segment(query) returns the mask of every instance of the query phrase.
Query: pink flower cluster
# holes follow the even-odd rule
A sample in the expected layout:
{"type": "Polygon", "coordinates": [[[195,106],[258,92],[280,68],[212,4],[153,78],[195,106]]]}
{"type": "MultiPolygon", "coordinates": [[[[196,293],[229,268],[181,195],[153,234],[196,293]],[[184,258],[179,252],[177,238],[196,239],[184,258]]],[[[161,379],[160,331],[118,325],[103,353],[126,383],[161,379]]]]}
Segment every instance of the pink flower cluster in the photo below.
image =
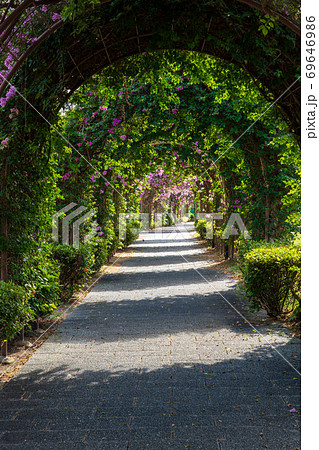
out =
{"type": "Polygon", "coordinates": [[[9,100],[14,96],[16,92],[16,88],[13,86],[11,86],[9,90],[7,92],[5,97],[1,97],[0,100],[0,106],[3,107],[4,107],[9,100]]]}
{"type": "Polygon", "coordinates": [[[9,116],[10,119],[12,119],[19,114],[19,110],[16,108],[11,108],[10,110],[11,114],[9,116]]]}
{"type": "Polygon", "coordinates": [[[67,172],[66,174],[62,175],[62,179],[64,179],[64,180],[70,177],[71,176],[71,172],[67,172]]]}
{"type": "Polygon", "coordinates": [[[120,124],[121,120],[119,119],[114,118],[112,123],[113,127],[108,129],[108,131],[110,134],[114,134],[115,130],[113,129],[120,124]]]}
{"type": "MultiPolygon", "coordinates": [[[[19,26],[14,26],[11,32],[15,39],[10,41],[8,44],[8,51],[7,56],[4,62],[4,66],[8,69],[0,71],[0,77],[4,80],[12,68],[15,61],[19,58],[19,54],[21,49],[17,46],[22,46],[22,48],[27,44],[33,43],[37,41],[39,37],[33,36],[35,37],[30,36],[30,32],[34,31],[34,20],[38,15],[35,8],[30,7],[30,10],[23,20],[22,24],[17,25],[19,26]],[[30,31],[24,31],[28,29],[28,26],[30,31]]],[[[12,85],[5,96],[0,98],[0,106],[4,107],[10,98],[13,97],[16,92],[16,90],[12,85]]],[[[51,17],[54,22],[62,19],[61,15],[57,13],[53,13],[51,17]]],[[[42,11],[41,16],[48,11],[47,5],[42,5],[41,9],[42,11]]]]}
{"type": "Polygon", "coordinates": [[[52,20],[55,22],[62,19],[61,15],[57,13],[54,13],[52,16],[52,20]]]}
{"type": "Polygon", "coordinates": [[[5,139],[1,141],[0,148],[1,150],[8,147],[9,137],[5,138],[5,139]]]}

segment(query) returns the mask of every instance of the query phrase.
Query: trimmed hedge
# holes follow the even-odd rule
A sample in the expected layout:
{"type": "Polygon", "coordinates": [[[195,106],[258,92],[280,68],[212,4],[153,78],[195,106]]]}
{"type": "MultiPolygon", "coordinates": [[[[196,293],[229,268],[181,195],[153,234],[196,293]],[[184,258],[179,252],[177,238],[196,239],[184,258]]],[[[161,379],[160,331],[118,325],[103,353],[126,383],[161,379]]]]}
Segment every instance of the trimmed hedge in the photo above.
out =
{"type": "Polygon", "coordinates": [[[118,248],[126,247],[136,239],[137,235],[131,229],[140,229],[140,221],[129,221],[125,240],[120,242],[113,229],[107,237],[94,239],[86,243],[77,249],[72,246],[63,244],[54,244],[52,252],[43,253],[39,252],[35,255],[31,256],[20,272],[15,281],[21,285],[11,282],[0,282],[0,344],[15,337],[25,325],[39,315],[43,315],[52,311],[60,302],[69,300],[74,293],[89,276],[107,262],[108,256],[113,254],[118,248]]]}
{"type": "Polygon", "coordinates": [[[14,273],[12,281],[26,289],[29,296],[29,303],[36,316],[44,315],[53,311],[59,303],[59,282],[60,268],[58,263],[52,257],[53,245],[47,246],[44,245],[37,250],[31,253],[23,261],[16,264],[13,268],[14,273]]]}
{"type": "Polygon", "coordinates": [[[28,294],[26,290],[19,286],[11,282],[5,282],[1,281],[0,284],[0,344],[11,339],[20,332],[22,328],[26,323],[34,318],[34,314],[28,302],[28,294]]]}
{"type": "Polygon", "coordinates": [[[124,242],[124,247],[128,246],[137,239],[138,235],[139,234],[133,231],[138,230],[139,230],[141,226],[140,222],[137,220],[131,220],[127,222],[126,236],[124,242]]]}
{"type": "Polygon", "coordinates": [[[205,239],[206,237],[207,228],[206,227],[206,220],[204,219],[199,219],[201,220],[197,220],[195,224],[195,227],[197,231],[200,235],[201,239],[205,239]]]}
{"type": "Polygon", "coordinates": [[[63,244],[57,244],[54,250],[53,257],[57,260],[60,265],[60,278],[59,283],[61,287],[61,299],[66,300],[70,298],[84,280],[87,278],[94,263],[94,258],[90,246],[86,245],[77,249],[69,245],[63,244]]]}
{"type": "Polygon", "coordinates": [[[245,295],[250,301],[253,309],[257,310],[263,307],[270,316],[276,317],[293,311],[300,312],[301,258],[299,246],[287,245],[281,245],[260,243],[257,247],[249,250],[241,255],[242,262],[241,267],[244,279],[244,285],[243,290],[245,295]]]}
{"type": "MultiPolygon", "coordinates": [[[[244,283],[241,290],[245,297],[249,300],[252,310],[259,310],[263,307],[271,317],[276,317],[285,314],[293,313],[293,318],[299,319],[301,311],[301,243],[300,234],[296,234],[293,240],[289,237],[269,243],[263,241],[243,240],[240,235],[236,241],[236,247],[238,254],[239,266],[243,274],[244,283]]],[[[195,222],[196,229],[202,239],[205,239],[210,224],[204,218],[195,222]]],[[[234,236],[230,236],[225,242],[233,244],[234,236]]],[[[221,235],[219,228],[213,232],[217,236],[221,235]]]]}

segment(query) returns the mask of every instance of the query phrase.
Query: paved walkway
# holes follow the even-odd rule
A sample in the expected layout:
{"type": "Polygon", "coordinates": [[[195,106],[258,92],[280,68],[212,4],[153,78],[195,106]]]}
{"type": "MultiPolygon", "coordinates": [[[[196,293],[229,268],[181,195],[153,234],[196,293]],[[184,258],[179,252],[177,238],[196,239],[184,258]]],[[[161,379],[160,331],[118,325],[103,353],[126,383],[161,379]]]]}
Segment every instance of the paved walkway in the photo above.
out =
{"type": "Polygon", "coordinates": [[[132,247],[134,253],[121,261],[119,271],[103,277],[91,292],[41,348],[37,350],[16,376],[0,393],[0,448],[42,449],[77,448],[108,449],[112,450],[173,449],[295,449],[300,448],[298,419],[300,407],[298,374],[272,347],[276,348],[297,370],[299,365],[299,341],[291,337],[284,328],[270,324],[263,314],[253,315],[248,313],[245,303],[236,292],[232,279],[211,268],[207,253],[193,237],[193,227],[186,225],[182,234],[172,233],[172,228],[164,230],[163,237],[145,232],[132,247]],[[262,335],[257,334],[227,302],[228,301],[249,319],[262,335]],[[217,289],[227,300],[216,294],[217,289]]]}

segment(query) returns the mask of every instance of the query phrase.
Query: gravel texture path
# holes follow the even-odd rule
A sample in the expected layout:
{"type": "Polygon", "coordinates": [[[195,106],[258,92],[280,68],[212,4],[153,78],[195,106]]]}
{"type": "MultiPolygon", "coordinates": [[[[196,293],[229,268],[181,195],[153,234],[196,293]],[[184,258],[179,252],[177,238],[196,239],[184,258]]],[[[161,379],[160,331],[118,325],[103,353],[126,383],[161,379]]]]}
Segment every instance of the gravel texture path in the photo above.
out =
{"type": "Polygon", "coordinates": [[[0,392],[0,448],[42,449],[81,448],[120,450],[204,449],[300,449],[299,415],[300,411],[299,385],[300,343],[283,327],[270,321],[264,313],[252,314],[236,290],[233,279],[211,267],[210,257],[195,237],[193,225],[188,224],[178,228],[165,228],[162,233],[142,232],[140,237],[119,260],[119,267],[114,273],[103,276],[93,289],[51,337],[33,355],[14,378],[0,392]]]}

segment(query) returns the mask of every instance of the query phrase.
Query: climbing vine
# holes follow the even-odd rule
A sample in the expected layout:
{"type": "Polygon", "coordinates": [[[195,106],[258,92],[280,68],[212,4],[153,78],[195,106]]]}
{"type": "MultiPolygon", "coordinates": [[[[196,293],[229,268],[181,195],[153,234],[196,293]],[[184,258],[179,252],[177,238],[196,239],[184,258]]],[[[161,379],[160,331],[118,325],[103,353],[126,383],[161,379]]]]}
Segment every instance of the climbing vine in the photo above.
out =
{"type": "Polygon", "coordinates": [[[231,212],[240,212],[253,239],[267,241],[281,237],[287,238],[299,229],[300,163],[298,140],[298,116],[290,100],[272,109],[271,104],[275,97],[293,83],[298,83],[299,62],[295,35],[275,18],[232,1],[232,7],[222,2],[194,3],[194,7],[181,13],[182,1],[170,1],[169,5],[142,1],[120,2],[115,0],[108,5],[92,0],[88,8],[87,2],[77,1],[40,7],[45,20],[60,25],[25,61],[17,72],[12,71],[23,47],[37,42],[35,35],[45,29],[35,9],[22,14],[22,26],[14,29],[14,37],[0,57],[4,67],[0,73],[3,79],[10,77],[7,88],[0,100],[0,158],[1,280],[13,282],[23,289],[19,294],[24,303],[28,297],[24,317],[51,312],[63,296],[68,299],[84,279],[108,260],[115,250],[129,244],[134,237],[132,233],[124,240],[119,238],[120,214],[147,212],[151,214],[163,213],[168,223],[172,213],[182,216],[182,211],[221,212],[225,217],[221,230],[231,212]],[[79,250],[52,240],[52,217],[71,203],[94,212],[81,229],[79,250]],[[213,17],[223,40],[210,31],[213,17]],[[69,277],[67,267],[73,267],[69,277]]]}

